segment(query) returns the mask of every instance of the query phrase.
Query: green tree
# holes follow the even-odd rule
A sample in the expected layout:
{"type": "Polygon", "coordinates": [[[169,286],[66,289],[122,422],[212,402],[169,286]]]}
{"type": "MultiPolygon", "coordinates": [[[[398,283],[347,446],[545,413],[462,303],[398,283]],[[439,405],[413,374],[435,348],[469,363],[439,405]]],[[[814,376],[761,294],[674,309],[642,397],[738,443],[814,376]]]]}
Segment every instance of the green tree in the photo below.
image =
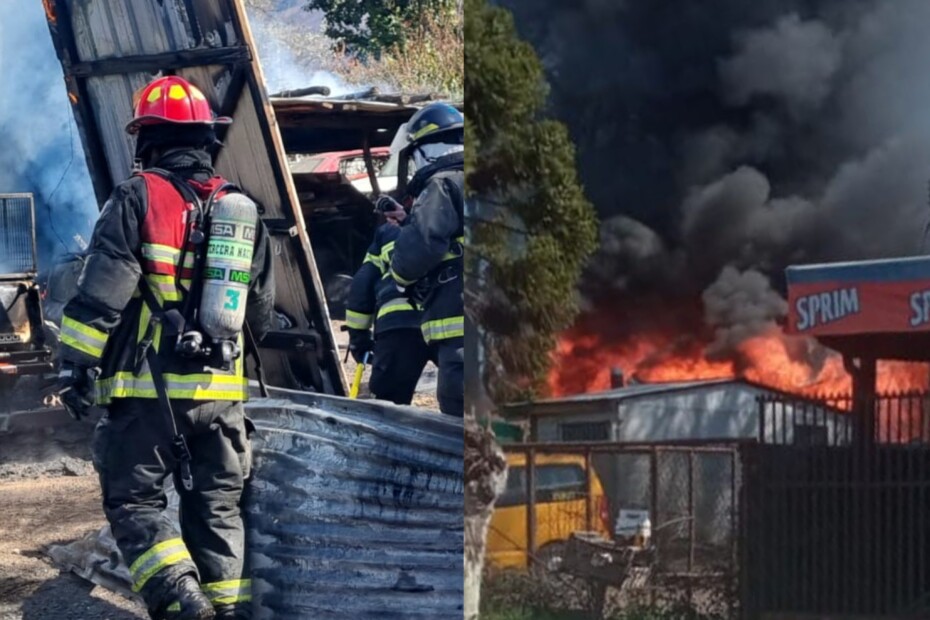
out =
{"type": "Polygon", "coordinates": [[[310,0],[306,5],[306,10],[321,10],[326,17],[326,35],[352,53],[365,57],[370,55],[377,57],[384,51],[403,44],[411,26],[415,27],[436,14],[454,14],[458,3],[454,0],[310,0]]]}
{"type": "Polygon", "coordinates": [[[596,248],[597,220],[577,178],[574,147],[564,125],[543,115],[547,91],[541,65],[532,47],[518,38],[510,12],[480,0],[465,0],[465,15],[466,165],[469,196],[469,240],[466,295],[469,320],[479,328],[486,358],[486,382],[490,395],[497,403],[534,396],[543,391],[557,334],[571,324],[577,312],[575,297],[577,281],[586,260],[596,248]]]}

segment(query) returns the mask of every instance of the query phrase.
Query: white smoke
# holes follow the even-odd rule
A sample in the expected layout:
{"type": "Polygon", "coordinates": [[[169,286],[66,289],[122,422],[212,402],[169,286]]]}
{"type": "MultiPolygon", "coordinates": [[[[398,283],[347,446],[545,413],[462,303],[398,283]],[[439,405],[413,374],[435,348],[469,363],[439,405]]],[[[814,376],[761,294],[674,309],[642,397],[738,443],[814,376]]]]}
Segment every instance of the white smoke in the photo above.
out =
{"type": "Polygon", "coordinates": [[[283,91],[315,86],[327,86],[330,90],[330,96],[335,97],[364,90],[365,86],[347,83],[341,76],[320,67],[326,59],[335,59],[332,49],[332,42],[319,31],[319,23],[309,18],[304,11],[281,11],[252,9],[247,13],[265,78],[267,91],[272,94],[283,91]]]}
{"type": "Polygon", "coordinates": [[[88,236],[99,211],[85,162],[81,141],[70,106],[61,68],[56,56],[41,2],[0,2],[0,83],[3,93],[0,97],[0,134],[4,143],[0,153],[0,193],[27,192],[34,193],[40,266],[45,269],[56,256],[81,249],[73,240],[74,235],[88,236]]]}

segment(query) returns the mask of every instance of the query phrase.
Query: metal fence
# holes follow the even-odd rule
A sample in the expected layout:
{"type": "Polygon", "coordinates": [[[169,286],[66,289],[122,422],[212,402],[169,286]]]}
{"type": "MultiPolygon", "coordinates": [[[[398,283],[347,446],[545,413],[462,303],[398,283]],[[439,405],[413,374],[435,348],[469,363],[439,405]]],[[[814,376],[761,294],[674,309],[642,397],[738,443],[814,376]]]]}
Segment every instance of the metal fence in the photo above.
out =
{"type": "Polygon", "coordinates": [[[818,398],[808,398],[783,395],[768,395],[759,398],[760,419],[759,436],[760,443],[772,445],[821,446],[847,446],[856,441],[866,444],[901,444],[905,443],[924,444],[930,440],[930,394],[923,392],[901,392],[856,399],[848,395],[828,395],[818,398]]]}
{"type": "Polygon", "coordinates": [[[33,198],[31,194],[0,194],[0,277],[4,276],[33,274],[37,271],[33,198]]]}
{"type": "Polygon", "coordinates": [[[903,393],[854,400],[848,397],[833,397],[819,401],[787,397],[760,399],[760,444],[744,449],[741,524],[741,607],[746,618],[788,617],[930,618],[930,449],[927,430],[929,394],[903,393]]]}
{"type": "Polygon", "coordinates": [[[508,458],[508,487],[498,502],[490,527],[488,548],[490,564],[528,564],[550,558],[573,532],[595,532],[622,544],[624,520],[633,515],[649,515],[657,572],[668,575],[683,576],[730,572],[735,565],[739,477],[738,445],[709,445],[689,442],[650,444],[572,442],[504,445],[508,458]]]}

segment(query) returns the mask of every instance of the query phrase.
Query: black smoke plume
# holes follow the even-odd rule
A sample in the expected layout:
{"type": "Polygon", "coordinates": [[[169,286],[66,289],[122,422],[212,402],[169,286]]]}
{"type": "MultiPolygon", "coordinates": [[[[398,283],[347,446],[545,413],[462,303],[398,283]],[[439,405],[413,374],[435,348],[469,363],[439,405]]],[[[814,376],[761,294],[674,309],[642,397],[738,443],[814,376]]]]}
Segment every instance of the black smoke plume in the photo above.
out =
{"type": "Polygon", "coordinates": [[[534,44],[546,68],[552,112],[568,124],[578,148],[580,175],[602,218],[601,247],[582,284],[583,307],[591,311],[620,303],[633,307],[648,298],[702,300],[708,341],[720,346],[760,326],[759,311],[741,327],[741,314],[720,305],[762,298],[767,321],[785,309],[759,288],[767,276],[780,291],[784,266],[795,263],[901,256],[921,253],[927,219],[927,180],[930,167],[930,37],[926,36],[930,4],[924,0],[717,0],[656,2],[652,0],[504,0],[524,37],[534,44]]]}

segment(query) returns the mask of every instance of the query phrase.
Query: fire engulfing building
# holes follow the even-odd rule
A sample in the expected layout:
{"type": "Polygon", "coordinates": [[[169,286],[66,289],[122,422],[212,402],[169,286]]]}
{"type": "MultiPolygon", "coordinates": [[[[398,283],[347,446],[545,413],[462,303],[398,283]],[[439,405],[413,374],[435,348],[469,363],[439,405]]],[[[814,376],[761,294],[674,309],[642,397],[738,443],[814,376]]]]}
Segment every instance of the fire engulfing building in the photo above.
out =
{"type": "Polygon", "coordinates": [[[525,418],[529,424],[531,441],[610,441],[646,443],[692,440],[733,440],[763,438],[770,442],[812,445],[842,443],[849,430],[847,420],[840,411],[823,407],[799,409],[779,398],[784,392],[743,379],[714,380],[624,385],[611,390],[511,405],[507,409],[507,418],[525,418]]]}

